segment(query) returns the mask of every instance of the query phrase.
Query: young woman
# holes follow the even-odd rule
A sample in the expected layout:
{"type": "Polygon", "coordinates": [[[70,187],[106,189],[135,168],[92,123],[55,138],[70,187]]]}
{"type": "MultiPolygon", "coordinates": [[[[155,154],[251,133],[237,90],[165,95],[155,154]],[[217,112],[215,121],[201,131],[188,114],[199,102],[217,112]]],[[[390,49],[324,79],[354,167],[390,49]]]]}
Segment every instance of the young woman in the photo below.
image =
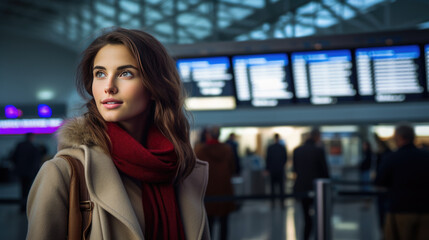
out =
{"type": "Polygon", "coordinates": [[[94,205],[89,239],[209,239],[209,233],[203,201],[208,178],[208,163],[196,160],[189,139],[189,125],[184,114],[182,87],[174,62],[165,49],[153,36],[141,31],[118,28],[95,39],[84,52],[78,71],[77,83],[78,89],[83,96],[89,93],[88,111],[81,117],[68,121],[58,132],[58,152],[54,158],[43,165],[33,185],[29,195],[27,211],[29,223],[27,239],[65,239],[67,232],[68,199],[70,176],[70,166],[60,155],[69,155],[82,161],[89,195],[94,205]]]}

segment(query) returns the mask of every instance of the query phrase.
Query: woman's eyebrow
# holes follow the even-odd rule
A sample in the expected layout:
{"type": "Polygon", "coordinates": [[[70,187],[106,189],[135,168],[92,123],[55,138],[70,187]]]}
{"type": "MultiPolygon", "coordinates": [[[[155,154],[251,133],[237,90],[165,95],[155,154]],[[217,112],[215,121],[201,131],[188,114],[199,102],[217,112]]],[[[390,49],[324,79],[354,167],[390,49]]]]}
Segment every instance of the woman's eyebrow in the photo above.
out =
{"type": "Polygon", "coordinates": [[[136,70],[138,70],[137,67],[136,67],[132,65],[122,65],[124,66],[120,66],[116,69],[118,70],[122,70],[128,68],[132,68],[136,70]]]}
{"type": "Polygon", "coordinates": [[[101,66],[95,66],[94,65],[93,70],[97,69],[106,70],[106,68],[101,66]]]}
{"type": "MultiPolygon", "coordinates": [[[[117,70],[122,70],[128,68],[132,68],[138,70],[138,68],[132,65],[125,65],[117,67],[117,70]]],[[[95,66],[94,67],[93,69],[95,70],[96,69],[106,70],[106,68],[102,66],[97,66],[99,65],[95,66]]]]}

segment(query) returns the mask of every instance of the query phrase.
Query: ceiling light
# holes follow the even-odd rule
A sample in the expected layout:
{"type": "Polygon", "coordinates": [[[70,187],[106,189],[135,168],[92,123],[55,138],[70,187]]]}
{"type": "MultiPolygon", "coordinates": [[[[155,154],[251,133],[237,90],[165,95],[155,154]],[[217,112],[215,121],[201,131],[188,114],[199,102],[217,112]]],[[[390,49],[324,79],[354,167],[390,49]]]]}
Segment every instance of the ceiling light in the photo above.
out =
{"type": "Polygon", "coordinates": [[[37,93],[37,98],[40,100],[49,100],[53,99],[54,95],[54,92],[50,90],[42,90],[37,93]]]}

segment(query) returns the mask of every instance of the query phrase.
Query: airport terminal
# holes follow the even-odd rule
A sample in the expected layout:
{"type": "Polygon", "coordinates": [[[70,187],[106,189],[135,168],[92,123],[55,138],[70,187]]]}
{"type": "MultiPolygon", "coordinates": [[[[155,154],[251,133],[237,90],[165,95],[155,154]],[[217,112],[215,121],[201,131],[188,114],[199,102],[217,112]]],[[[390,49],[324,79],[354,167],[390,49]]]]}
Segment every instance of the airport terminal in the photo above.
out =
{"type": "MultiPolygon", "coordinates": [[[[126,44],[119,38],[98,49],[91,61],[91,83],[85,99],[79,94],[79,75],[90,44],[119,28],[136,29],[151,35],[161,43],[174,61],[173,76],[177,76],[183,89],[183,110],[189,126],[171,123],[189,136],[184,138],[202,164],[208,164],[201,206],[205,206],[203,218],[191,220],[206,225],[196,239],[290,240],[429,239],[429,233],[415,229],[429,225],[429,208],[420,203],[429,199],[426,189],[429,185],[423,171],[429,162],[429,90],[429,0],[423,0],[187,0],[40,0],[7,0],[0,3],[2,37],[0,45],[0,239],[43,239],[30,228],[35,207],[30,206],[38,193],[29,186],[38,185],[42,174],[35,175],[61,149],[59,129],[88,112],[87,100],[96,97],[95,82],[108,75],[108,67],[95,66],[104,48],[132,43],[128,54],[141,66],[154,67],[139,74],[146,76],[165,76],[154,56],[144,57],[148,50],[139,48],[131,37],[126,44]],[[417,221],[411,234],[404,229],[417,221]],[[301,188],[303,180],[309,187],[301,188]]],[[[149,239],[192,239],[181,203],[194,200],[180,196],[176,187],[173,193],[182,231],[152,236],[144,226],[149,214],[141,214],[145,221],[137,231],[149,239]]],[[[145,186],[154,186],[129,175],[119,165],[111,147],[113,166],[133,201],[126,182],[134,182],[146,213],[148,201],[144,199],[145,186]]],[[[150,92],[152,124],[177,148],[176,141],[166,129],[157,125],[158,112],[157,95],[150,92]]],[[[110,231],[108,239],[143,239],[103,229],[103,235],[110,231]]],[[[109,110],[120,109],[122,103],[110,98],[100,104],[109,110]]],[[[97,238],[98,222],[93,220],[89,228],[90,239],[97,238]]],[[[103,92],[115,96],[121,89],[114,84],[103,92]]],[[[160,92],[173,99],[174,94],[157,84],[155,92],[160,92]]],[[[122,74],[131,74],[132,70],[119,73],[116,80],[127,79],[122,74]]],[[[181,99],[167,104],[181,107],[181,99]]],[[[88,183],[90,196],[97,186],[88,183]]],[[[104,205],[97,206],[92,210],[96,215],[104,205]]],[[[145,139],[140,141],[141,146],[152,145],[145,139]]],[[[155,199],[166,199],[162,191],[155,199]]],[[[102,123],[104,129],[111,129],[111,124],[102,123]]],[[[159,223],[162,230],[169,218],[159,223]]],[[[102,110],[98,116],[108,122],[102,110]]],[[[117,126],[128,130],[119,120],[117,126]]]]}

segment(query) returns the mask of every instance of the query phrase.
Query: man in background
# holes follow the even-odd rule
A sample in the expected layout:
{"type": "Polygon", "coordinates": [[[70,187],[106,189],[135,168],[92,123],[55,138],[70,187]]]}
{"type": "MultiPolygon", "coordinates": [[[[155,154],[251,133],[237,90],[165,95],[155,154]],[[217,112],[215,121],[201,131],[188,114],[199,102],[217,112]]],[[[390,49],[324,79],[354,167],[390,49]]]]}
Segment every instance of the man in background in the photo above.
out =
{"type": "Polygon", "coordinates": [[[34,137],[34,133],[27,133],[23,142],[18,143],[13,154],[13,160],[15,164],[15,171],[20,180],[21,188],[21,212],[25,212],[26,202],[30,188],[40,166],[41,162],[41,157],[38,148],[33,144],[34,137]]]}
{"type": "Polygon", "coordinates": [[[226,142],[225,143],[229,145],[233,151],[234,156],[235,168],[235,175],[240,175],[241,173],[241,165],[240,158],[238,152],[238,142],[236,141],[236,137],[235,133],[230,133],[230,134],[226,142]]]}
{"type": "Polygon", "coordinates": [[[321,139],[320,132],[316,127],[310,133],[309,138],[304,143],[304,144],[294,150],[293,155],[293,169],[296,174],[296,178],[294,186],[294,192],[305,194],[305,195],[301,200],[301,204],[303,212],[305,225],[304,226],[304,240],[309,240],[311,233],[313,220],[311,214],[311,208],[313,204],[313,198],[307,195],[313,188],[314,180],[320,178],[329,178],[329,174],[324,150],[319,144],[321,139]]]}
{"type": "MultiPolygon", "coordinates": [[[[204,140],[205,141],[197,145],[194,150],[197,158],[209,163],[209,178],[205,196],[207,197],[226,196],[234,196],[233,186],[231,182],[231,179],[235,171],[234,160],[234,155],[231,147],[227,144],[219,142],[220,129],[216,126],[206,128],[204,140]]],[[[213,228],[215,221],[219,222],[220,228],[220,240],[226,240],[228,235],[228,222],[229,214],[235,210],[235,202],[230,202],[222,201],[220,202],[206,202],[205,205],[212,236],[213,237],[214,232],[213,228]]]]}
{"type": "Polygon", "coordinates": [[[275,188],[279,188],[279,193],[281,196],[281,200],[280,205],[283,210],[284,206],[284,192],[285,170],[285,165],[287,161],[287,154],[286,147],[280,143],[280,137],[277,132],[274,136],[274,143],[270,145],[267,149],[266,165],[266,169],[270,176],[271,182],[271,202],[273,209],[275,202],[274,200],[275,188]]]}
{"type": "Polygon", "coordinates": [[[414,144],[415,135],[414,130],[411,126],[405,125],[399,125],[395,128],[394,139],[398,149],[394,152],[384,158],[381,163],[380,168],[375,180],[376,185],[387,188],[388,192],[388,205],[384,228],[384,236],[386,240],[395,239],[411,239],[415,240],[428,239],[429,233],[429,179],[428,175],[429,163],[429,153],[423,150],[417,148],[414,144]]]}

